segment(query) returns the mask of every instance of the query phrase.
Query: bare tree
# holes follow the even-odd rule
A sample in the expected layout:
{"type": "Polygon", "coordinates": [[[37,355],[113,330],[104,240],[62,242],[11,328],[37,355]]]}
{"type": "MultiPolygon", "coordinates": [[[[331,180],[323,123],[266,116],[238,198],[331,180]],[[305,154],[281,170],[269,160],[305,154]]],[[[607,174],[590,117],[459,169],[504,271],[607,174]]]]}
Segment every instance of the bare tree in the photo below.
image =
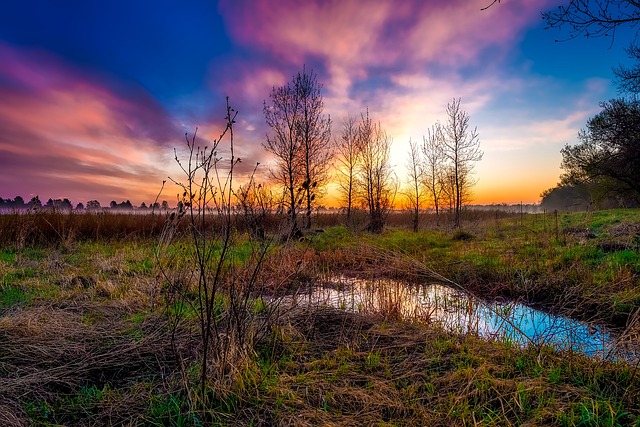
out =
{"type": "Polygon", "coordinates": [[[629,67],[621,65],[613,68],[616,83],[618,86],[621,92],[625,92],[631,94],[640,94],[640,46],[634,42],[626,49],[627,55],[636,62],[633,66],[629,67]]]}
{"type": "MultiPolygon", "coordinates": [[[[622,27],[635,28],[640,24],[640,2],[636,0],[570,0],[567,5],[561,5],[542,14],[548,28],[567,29],[567,39],[573,39],[581,36],[588,37],[610,37],[612,45],[617,33],[622,27]]],[[[637,28],[635,41],[627,48],[627,55],[636,62],[631,68],[622,65],[613,68],[620,91],[635,94],[640,93],[640,48],[637,44],[637,28]]]]}
{"type": "Polygon", "coordinates": [[[441,189],[441,199],[444,204],[447,208],[450,213],[454,211],[456,197],[455,182],[455,173],[452,165],[444,163],[442,173],[439,180],[439,185],[441,189]]]}
{"type": "Polygon", "coordinates": [[[499,3],[502,1],[500,0],[492,0],[488,5],[481,8],[482,11],[484,11],[488,9],[497,3],[499,3]]]}
{"type": "Polygon", "coordinates": [[[239,186],[233,193],[236,200],[235,211],[243,226],[248,231],[251,238],[259,240],[266,240],[266,225],[267,219],[272,207],[276,205],[275,199],[270,190],[261,184],[256,182],[255,177],[259,163],[257,163],[247,182],[239,186]]]}
{"type": "Polygon", "coordinates": [[[295,88],[293,84],[289,83],[281,87],[273,87],[270,97],[271,101],[269,106],[265,100],[263,109],[267,125],[271,128],[273,135],[267,135],[266,141],[262,146],[275,157],[275,169],[272,173],[277,182],[282,185],[284,195],[283,200],[290,222],[289,236],[293,236],[298,232],[297,215],[298,185],[301,181],[302,171],[299,156],[301,143],[297,134],[299,129],[300,102],[295,95],[295,88]]]}
{"type": "Polygon", "coordinates": [[[443,144],[445,156],[450,163],[452,168],[454,212],[454,227],[460,227],[460,213],[464,202],[468,200],[470,188],[475,183],[471,176],[473,172],[473,163],[481,160],[483,156],[480,146],[479,136],[476,128],[470,129],[469,124],[469,114],[460,108],[460,97],[449,103],[446,110],[447,122],[443,129],[445,138],[443,144]]]}
{"type": "MultiPolygon", "coordinates": [[[[567,5],[560,5],[549,11],[542,13],[542,17],[547,25],[546,29],[555,28],[561,29],[568,28],[568,40],[582,36],[589,37],[610,37],[614,39],[619,28],[626,26],[634,28],[640,23],[640,1],[636,0],[569,0],[567,5]]],[[[485,10],[502,1],[498,0],[489,0],[489,4],[480,10],[485,10]]]]}
{"type": "Polygon", "coordinates": [[[311,70],[308,74],[305,67],[302,73],[298,73],[287,85],[278,88],[274,87],[270,96],[271,104],[264,103],[264,111],[266,122],[273,132],[271,136],[267,135],[266,141],[263,145],[266,150],[275,156],[276,170],[272,172],[274,177],[283,187],[285,204],[291,225],[289,235],[293,236],[299,232],[297,220],[299,207],[305,202],[306,214],[305,228],[310,228],[312,207],[321,187],[325,184],[331,155],[330,150],[330,119],[322,116],[323,104],[320,86],[315,75],[311,70]]]}
{"type": "Polygon", "coordinates": [[[423,139],[422,151],[423,161],[423,181],[433,205],[436,215],[436,221],[439,226],[440,204],[444,187],[444,176],[445,170],[444,163],[446,160],[443,149],[444,137],[442,126],[437,122],[432,128],[427,131],[427,135],[423,139]]]}
{"type": "Polygon", "coordinates": [[[423,180],[423,172],[418,144],[410,140],[410,148],[408,153],[407,174],[409,187],[405,194],[408,200],[412,213],[412,221],[413,231],[416,232],[419,230],[419,224],[420,212],[424,201],[423,180]]]}
{"type": "Polygon", "coordinates": [[[387,215],[393,204],[397,186],[390,163],[390,150],[391,140],[379,123],[375,124],[371,121],[368,113],[362,115],[358,130],[358,136],[359,150],[361,155],[358,170],[359,199],[366,208],[369,214],[369,223],[366,230],[376,233],[382,232],[387,215]]]}
{"type": "Polygon", "coordinates": [[[298,123],[298,129],[301,142],[301,159],[304,180],[301,185],[302,200],[305,205],[306,215],[304,226],[307,230],[311,228],[311,215],[314,202],[318,197],[322,188],[327,183],[327,173],[332,156],[330,143],[331,131],[331,118],[323,115],[323,100],[321,92],[322,85],[317,82],[317,77],[313,71],[307,72],[304,67],[302,74],[298,73],[294,78],[295,97],[299,98],[301,111],[298,123]]]}
{"type": "Polygon", "coordinates": [[[350,223],[354,201],[357,167],[359,155],[358,132],[358,128],[357,119],[353,116],[347,116],[343,121],[343,127],[339,138],[335,143],[336,147],[337,175],[338,191],[341,197],[341,201],[346,205],[346,209],[347,223],[350,223]]]}
{"type": "Polygon", "coordinates": [[[545,12],[541,15],[549,28],[563,29],[568,26],[569,38],[575,38],[580,36],[593,37],[610,37],[614,38],[619,27],[624,26],[636,27],[640,22],[640,3],[636,0],[570,0],[567,5],[561,5],[550,11],[545,12]]]}

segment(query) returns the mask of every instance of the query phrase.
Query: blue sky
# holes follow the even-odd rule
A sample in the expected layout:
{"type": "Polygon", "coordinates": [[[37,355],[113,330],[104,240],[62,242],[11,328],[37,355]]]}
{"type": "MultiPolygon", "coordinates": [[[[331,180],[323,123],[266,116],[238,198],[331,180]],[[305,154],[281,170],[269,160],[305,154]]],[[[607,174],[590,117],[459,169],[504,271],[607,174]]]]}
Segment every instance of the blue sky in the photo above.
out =
{"type": "MultiPolygon", "coordinates": [[[[540,0],[506,0],[482,12],[487,0],[327,1],[260,0],[182,1],[68,1],[6,0],[0,8],[0,197],[70,198],[72,202],[130,200],[135,204],[153,201],[166,176],[177,176],[172,149],[183,145],[184,134],[198,127],[200,136],[211,139],[218,135],[224,114],[225,95],[239,111],[236,143],[247,171],[260,161],[265,178],[269,160],[261,145],[267,132],[261,108],[272,87],[284,84],[305,65],[314,69],[324,86],[325,113],[332,115],[334,136],[338,134],[343,116],[358,115],[368,107],[372,117],[382,124],[394,141],[392,161],[402,179],[410,139],[419,141],[434,122],[443,121],[446,104],[458,96],[479,132],[484,159],[476,165],[475,203],[527,203],[539,201],[539,193],[558,182],[561,146],[576,142],[577,132],[598,110],[598,102],[617,96],[610,68],[626,61],[625,49],[634,34],[619,33],[614,43],[609,39],[579,39],[555,43],[567,35],[557,30],[545,30],[540,13],[564,2],[540,0]]],[[[176,190],[168,187],[163,198],[174,201],[176,190]]]]}

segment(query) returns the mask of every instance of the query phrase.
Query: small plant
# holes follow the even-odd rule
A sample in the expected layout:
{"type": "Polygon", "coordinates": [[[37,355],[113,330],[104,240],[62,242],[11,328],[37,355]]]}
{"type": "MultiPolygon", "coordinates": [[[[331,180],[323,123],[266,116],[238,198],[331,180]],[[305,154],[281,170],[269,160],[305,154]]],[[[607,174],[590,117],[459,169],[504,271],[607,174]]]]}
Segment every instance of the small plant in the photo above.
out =
{"type": "Polygon", "coordinates": [[[45,423],[49,423],[53,415],[53,411],[49,404],[45,402],[40,401],[38,402],[28,402],[25,406],[26,412],[31,419],[34,420],[45,423]]]}
{"type": "Polygon", "coordinates": [[[149,425],[156,426],[173,426],[177,427],[196,426],[203,426],[195,415],[190,413],[186,408],[186,403],[176,396],[157,396],[152,399],[150,409],[151,417],[149,425]]]}
{"type": "Polygon", "coordinates": [[[366,359],[367,365],[370,368],[376,368],[380,366],[381,356],[381,354],[379,350],[369,352],[366,359]]]}
{"type": "Polygon", "coordinates": [[[451,239],[454,241],[461,241],[468,242],[474,239],[474,235],[466,231],[462,230],[458,230],[453,234],[451,239]]]}
{"type": "Polygon", "coordinates": [[[197,395],[187,388],[186,392],[192,405],[204,416],[213,417],[207,408],[221,405],[230,410],[236,407],[235,389],[243,380],[243,366],[247,366],[255,353],[253,346],[256,339],[269,333],[275,310],[261,298],[263,290],[260,274],[264,259],[272,243],[265,234],[263,223],[267,213],[271,210],[270,201],[251,177],[246,185],[235,192],[235,169],[242,160],[234,155],[234,127],[237,114],[227,100],[225,128],[211,146],[200,147],[195,133],[191,139],[187,138],[187,158],[183,161],[175,150],[175,159],[184,174],[183,180],[170,179],[182,189],[182,196],[175,211],[169,215],[158,246],[156,258],[164,279],[163,291],[174,334],[177,326],[195,314],[199,330],[199,373],[197,395]],[[249,229],[248,235],[240,234],[240,229],[249,229]],[[228,148],[221,145],[226,138],[229,142],[228,148]],[[226,159],[221,156],[223,151],[229,154],[226,159]],[[180,250],[171,250],[178,243],[180,250]]]}

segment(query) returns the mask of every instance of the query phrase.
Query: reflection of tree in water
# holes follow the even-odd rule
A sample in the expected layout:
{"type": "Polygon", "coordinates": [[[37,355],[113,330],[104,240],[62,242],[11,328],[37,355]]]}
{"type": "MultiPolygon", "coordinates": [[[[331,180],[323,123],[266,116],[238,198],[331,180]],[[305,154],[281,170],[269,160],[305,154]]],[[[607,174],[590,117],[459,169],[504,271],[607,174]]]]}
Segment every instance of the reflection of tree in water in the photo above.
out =
{"type": "Polygon", "coordinates": [[[401,318],[439,325],[452,332],[477,334],[485,338],[506,340],[525,345],[552,345],[560,349],[580,352],[591,356],[636,359],[638,355],[637,349],[619,351],[616,347],[618,337],[606,328],[537,310],[522,304],[514,303],[488,302],[447,286],[435,283],[416,285],[394,280],[363,280],[340,276],[329,281],[326,285],[312,288],[307,294],[296,296],[296,302],[313,305],[326,305],[350,311],[381,314],[389,318],[401,318]]]}

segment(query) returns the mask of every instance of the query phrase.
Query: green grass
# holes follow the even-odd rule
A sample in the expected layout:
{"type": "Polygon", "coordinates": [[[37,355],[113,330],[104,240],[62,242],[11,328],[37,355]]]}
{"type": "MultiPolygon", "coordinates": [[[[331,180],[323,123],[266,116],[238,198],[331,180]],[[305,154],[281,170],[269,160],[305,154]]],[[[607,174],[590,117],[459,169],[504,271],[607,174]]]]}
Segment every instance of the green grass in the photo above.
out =
{"type": "Polygon", "coordinates": [[[16,259],[16,252],[12,250],[0,250],[0,262],[4,262],[8,265],[12,265],[15,263],[16,259]]]}
{"type": "Polygon", "coordinates": [[[188,402],[186,402],[178,396],[154,396],[151,402],[150,409],[150,415],[149,426],[172,426],[176,427],[199,426],[203,425],[195,414],[189,412],[188,407],[188,402]]]}
{"type": "Polygon", "coordinates": [[[638,425],[640,421],[636,419],[635,424],[628,424],[629,420],[628,413],[623,410],[619,405],[613,405],[608,401],[601,401],[585,400],[587,401],[578,402],[572,405],[567,413],[563,414],[559,417],[560,425],[565,426],[583,426],[594,427],[601,426],[622,427],[630,425],[638,425]]]}
{"type": "Polygon", "coordinates": [[[25,409],[33,422],[37,425],[59,425],[61,422],[65,424],[71,424],[76,423],[82,420],[88,415],[95,414],[98,410],[98,406],[108,399],[113,392],[109,386],[99,387],[93,385],[91,386],[83,386],[75,393],[63,397],[55,402],[35,401],[29,402],[25,405],[25,409]]]}
{"type": "Polygon", "coordinates": [[[14,285],[19,283],[25,280],[25,279],[34,278],[38,273],[36,269],[31,267],[26,268],[20,268],[14,269],[8,273],[4,274],[2,278],[2,285],[14,285]]]}
{"type": "Polygon", "coordinates": [[[0,308],[10,308],[16,306],[29,304],[32,298],[30,294],[26,292],[19,286],[9,285],[4,284],[0,286],[0,308]]]}
{"type": "Polygon", "coordinates": [[[134,275],[147,275],[153,272],[155,268],[155,261],[150,258],[146,258],[139,260],[127,260],[129,274],[134,275]]]}
{"type": "Polygon", "coordinates": [[[318,251],[327,251],[345,247],[349,247],[354,245],[354,234],[347,227],[341,226],[328,227],[324,232],[313,235],[310,240],[311,242],[311,247],[318,251]]]}
{"type": "Polygon", "coordinates": [[[28,247],[21,250],[19,254],[21,258],[33,261],[42,261],[47,257],[48,251],[43,248],[37,247],[28,247]]]}

